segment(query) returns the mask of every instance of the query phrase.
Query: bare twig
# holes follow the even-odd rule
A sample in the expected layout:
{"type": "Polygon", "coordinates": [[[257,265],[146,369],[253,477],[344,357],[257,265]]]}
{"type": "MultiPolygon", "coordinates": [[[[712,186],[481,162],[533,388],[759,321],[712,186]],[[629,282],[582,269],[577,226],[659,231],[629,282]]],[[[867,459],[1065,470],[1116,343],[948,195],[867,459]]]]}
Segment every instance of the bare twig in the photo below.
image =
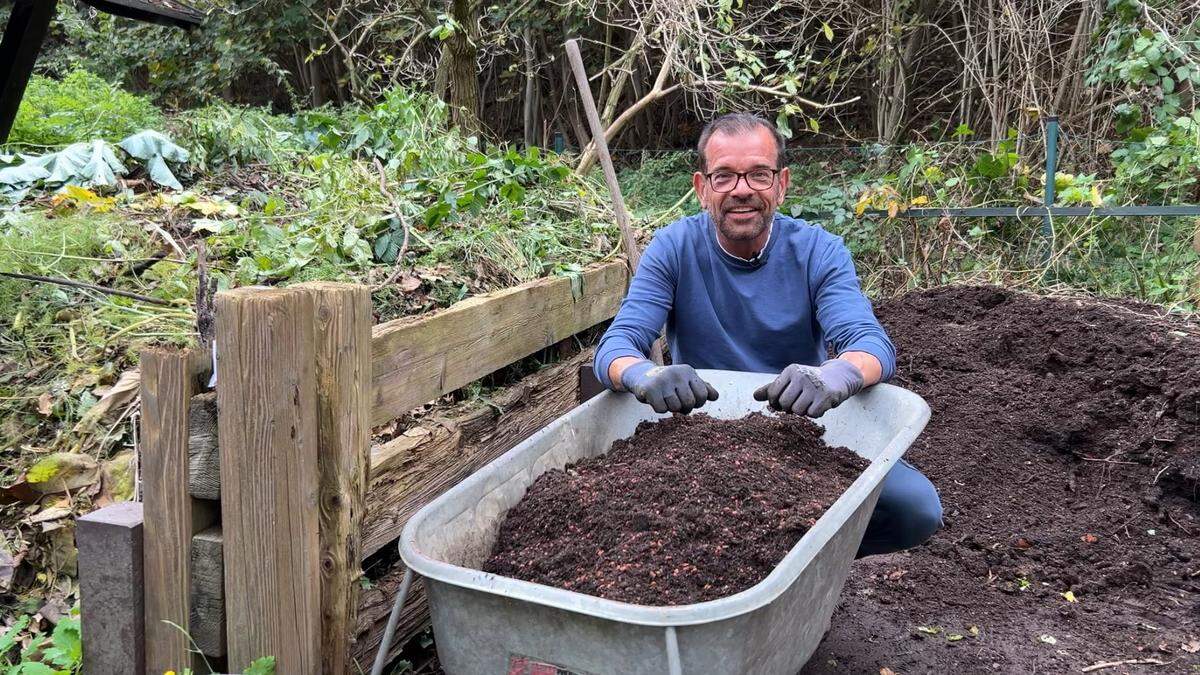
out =
{"type": "Polygon", "coordinates": [[[1080,672],[1087,673],[1109,668],[1125,665],[1168,665],[1168,663],[1155,658],[1145,658],[1141,659],[1129,659],[1117,661],[1105,662],[1100,662],[1084,668],[1080,672]]]}
{"type": "Polygon", "coordinates": [[[173,306],[172,302],[123,290],[109,288],[92,284],[67,279],[7,272],[0,272],[0,276],[30,281],[34,281],[90,290],[109,295],[125,297],[150,304],[165,306],[173,306]]]}

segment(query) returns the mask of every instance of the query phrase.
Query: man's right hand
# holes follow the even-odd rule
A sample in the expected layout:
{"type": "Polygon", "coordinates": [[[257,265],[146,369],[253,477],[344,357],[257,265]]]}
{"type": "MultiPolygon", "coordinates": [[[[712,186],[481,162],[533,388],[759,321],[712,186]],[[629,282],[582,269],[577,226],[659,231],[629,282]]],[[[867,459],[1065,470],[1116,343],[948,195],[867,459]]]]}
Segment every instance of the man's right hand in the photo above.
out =
{"type": "Polygon", "coordinates": [[[700,378],[694,368],[685,364],[666,366],[658,366],[647,360],[626,367],[621,374],[621,383],[624,388],[634,394],[638,400],[651,406],[657,413],[674,412],[686,414],[710,401],[718,400],[718,392],[709,384],[700,378]]]}

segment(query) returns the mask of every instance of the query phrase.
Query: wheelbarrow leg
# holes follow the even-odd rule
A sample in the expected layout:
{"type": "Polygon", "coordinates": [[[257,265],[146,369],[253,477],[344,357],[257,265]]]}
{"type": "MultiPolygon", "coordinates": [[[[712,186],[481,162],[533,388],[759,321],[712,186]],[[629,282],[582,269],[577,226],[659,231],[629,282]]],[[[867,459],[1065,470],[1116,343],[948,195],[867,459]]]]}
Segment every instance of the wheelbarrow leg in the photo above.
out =
{"type": "Polygon", "coordinates": [[[402,582],[388,620],[379,650],[377,654],[370,675],[382,675],[394,637],[401,611],[406,599],[414,575],[410,568],[406,568],[402,582]]]}
{"type": "Polygon", "coordinates": [[[672,626],[665,629],[665,635],[668,665],[668,675],[682,675],[681,659],[677,639],[676,628],[672,626]]]}

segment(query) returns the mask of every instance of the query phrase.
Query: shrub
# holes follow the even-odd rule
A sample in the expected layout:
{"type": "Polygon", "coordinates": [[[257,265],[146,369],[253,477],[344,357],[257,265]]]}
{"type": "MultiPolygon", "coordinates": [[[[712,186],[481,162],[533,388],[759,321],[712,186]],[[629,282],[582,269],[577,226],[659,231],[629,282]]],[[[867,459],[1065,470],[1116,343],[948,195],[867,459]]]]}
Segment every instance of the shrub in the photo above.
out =
{"type": "Polygon", "coordinates": [[[129,93],[85,70],[70,71],[61,81],[35,75],[28,85],[9,137],[9,145],[22,148],[34,148],[60,146],[76,142],[100,139],[115,142],[142,129],[162,127],[163,115],[148,99],[129,93]]]}

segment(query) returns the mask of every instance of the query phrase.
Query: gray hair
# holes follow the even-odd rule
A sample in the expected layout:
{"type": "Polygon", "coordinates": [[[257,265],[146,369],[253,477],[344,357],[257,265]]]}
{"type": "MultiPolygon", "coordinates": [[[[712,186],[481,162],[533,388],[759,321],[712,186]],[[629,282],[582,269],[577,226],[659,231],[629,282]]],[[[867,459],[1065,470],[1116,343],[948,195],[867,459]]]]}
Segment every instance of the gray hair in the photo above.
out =
{"type": "Polygon", "coordinates": [[[714,133],[721,132],[727,134],[742,134],[752,132],[758,128],[768,129],[775,141],[777,152],[777,162],[776,168],[782,168],[784,161],[785,140],[773,123],[758,115],[751,113],[728,113],[715,118],[706,124],[700,135],[697,145],[699,168],[702,173],[706,171],[707,165],[705,150],[708,140],[714,133]]]}

